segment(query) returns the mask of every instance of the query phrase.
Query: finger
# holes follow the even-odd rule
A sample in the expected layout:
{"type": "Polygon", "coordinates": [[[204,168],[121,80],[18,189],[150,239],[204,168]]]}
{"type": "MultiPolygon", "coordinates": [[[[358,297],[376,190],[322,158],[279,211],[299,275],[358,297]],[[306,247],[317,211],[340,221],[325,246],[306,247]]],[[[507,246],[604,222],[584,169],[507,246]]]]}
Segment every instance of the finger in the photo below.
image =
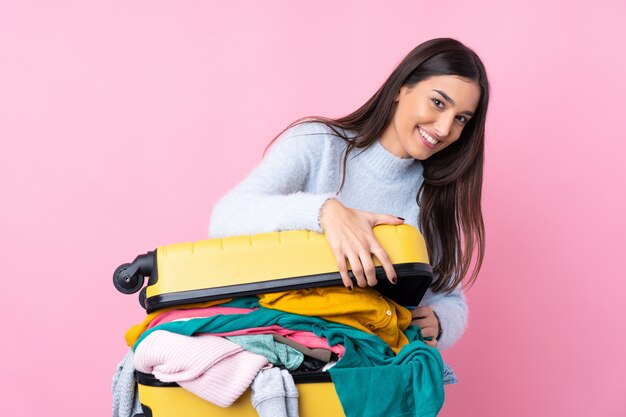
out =
{"type": "Polygon", "coordinates": [[[342,279],[343,284],[346,288],[351,289],[353,288],[353,284],[352,281],[349,276],[346,262],[345,257],[342,253],[341,255],[335,255],[338,265],[339,272],[342,279]]]}
{"type": "Polygon", "coordinates": [[[430,340],[424,340],[424,343],[429,346],[432,347],[436,347],[438,343],[438,341],[434,339],[430,340]]]}
{"type": "Polygon", "coordinates": [[[433,320],[426,318],[428,319],[417,319],[412,321],[412,324],[417,326],[421,328],[422,329],[429,328],[438,329],[438,323],[433,318],[433,320]]]}
{"type": "Polygon", "coordinates": [[[427,327],[421,328],[420,327],[420,331],[421,333],[423,338],[430,338],[434,339],[437,335],[437,334],[434,328],[430,326],[427,327]]]}
{"type": "Polygon", "coordinates": [[[396,216],[384,214],[375,214],[373,226],[375,226],[381,224],[399,225],[404,223],[404,219],[396,216]]]}
{"type": "Polygon", "coordinates": [[[376,244],[372,246],[371,251],[381,264],[389,281],[394,284],[397,283],[397,275],[390,259],[380,244],[376,240],[376,244]]]}
{"type": "Polygon", "coordinates": [[[411,322],[411,324],[416,326],[420,327],[420,328],[425,326],[425,322],[424,324],[423,319],[413,319],[411,322]]]}
{"type": "Polygon", "coordinates": [[[358,256],[353,253],[347,253],[347,257],[350,264],[350,268],[356,280],[359,287],[367,287],[367,281],[365,277],[363,267],[358,256]]]}
{"type": "Polygon", "coordinates": [[[412,317],[415,318],[426,318],[432,315],[434,319],[433,309],[427,306],[421,306],[416,308],[412,311],[412,317]]]}
{"type": "Polygon", "coordinates": [[[364,251],[360,253],[360,260],[362,264],[367,284],[370,286],[376,286],[377,282],[375,267],[371,257],[371,253],[368,251],[364,251]]]}
{"type": "Polygon", "coordinates": [[[421,328],[431,327],[435,327],[436,323],[435,321],[427,319],[421,319],[417,318],[419,319],[412,319],[411,324],[415,325],[421,328]]]}
{"type": "Polygon", "coordinates": [[[412,321],[413,324],[419,326],[420,328],[431,327],[438,327],[438,324],[436,320],[433,315],[433,317],[420,318],[416,318],[414,317],[412,321]]]}

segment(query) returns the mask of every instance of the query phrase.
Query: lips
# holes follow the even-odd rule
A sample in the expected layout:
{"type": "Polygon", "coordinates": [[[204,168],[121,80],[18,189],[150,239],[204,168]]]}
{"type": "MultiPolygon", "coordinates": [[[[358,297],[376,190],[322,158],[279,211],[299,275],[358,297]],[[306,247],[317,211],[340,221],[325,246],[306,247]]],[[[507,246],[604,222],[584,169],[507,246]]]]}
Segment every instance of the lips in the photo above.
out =
{"type": "Polygon", "coordinates": [[[439,142],[438,140],[433,138],[430,134],[423,129],[417,125],[416,129],[421,140],[424,145],[430,149],[434,149],[435,147],[439,142]]]}

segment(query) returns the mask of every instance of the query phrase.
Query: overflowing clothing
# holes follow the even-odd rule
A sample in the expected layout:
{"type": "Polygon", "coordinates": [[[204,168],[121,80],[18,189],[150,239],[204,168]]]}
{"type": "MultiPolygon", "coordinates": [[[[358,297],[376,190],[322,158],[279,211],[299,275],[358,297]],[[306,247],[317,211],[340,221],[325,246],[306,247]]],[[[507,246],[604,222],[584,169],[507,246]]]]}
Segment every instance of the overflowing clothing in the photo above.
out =
{"type": "MultiPolygon", "coordinates": [[[[248,327],[261,327],[276,324],[282,327],[309,331],[326,338],[330,345],[343,344],[345,351],[343,357],[329,372],[347,417],[369,415],[374,414],[363,414],[363,398],[371,405],[378,403],[369,400],[382,397],[395,399],[385,404],[385,415],[436,415],[443,403],[444,396],[443,383],[444,369],[440,354],[436,349],[429,347],[423,342],[418,328],[411,326],[407,329],[406,334],[409,343],[403,347],[397,355],[383,340],[376,336],[342,324],[330,322],[317,317],[308,317],[260,307],[250,313],[226,316],[220,315],[165,323],[148,330],[139,338],[134,347],[136,350],[146,338],[156,331],[163,330],[188,336],[231,331],[248,327]],[[383,373],[387,381],[396,381],[392,384],[382,385],[377,382],[383,373]],[[354,392],[370,393],[373,397],[354,397],[354,392]]],[[[378,404],[374,410],[380,411],[378,404]]]]}
{"type": "Polygon", "coordinates": [[[403,332],[407,329],[412,319],[410,311],[391,300],[381,295],[372,287],[363,288],[357,287],[350,290],[342,286],[332,286],[264,294],[259,296],[259,304],[264,307],[307,316],[315,316],[331,322],[346,324],[351,327],[378,336],[396,353],[409,342],[403,332]]]}
{"type": "Polygon", "coordinates": [[[435,416],[442,406],[444,397],[443,384],[456,382],[456,377],[451,369],[443,364],[438,350],[427,346],[422,340],[419,328],[410,325],[411,318],[408,310],[381,296],[375,290],[358,288],[352,293],[341,287],[330,287],[323,289],[290,291],[209,303],[162,311],[130,329],[126,336],[134,348],[120,366],[114,380],[114,417],[129,417],[138,410],[135,385],[131,375],[135,368],[141,372],[150,373],[163,382],[175,382],[196,395],[222,407],[231,405],[248,387],[252,387],[252,403],[260,416],[271,415],[297,416],[298,397],[293,379],[285,367],[296,373],[317,372],[333,358],[328,371],[347,417],[384,415],[395,416],[435,416]],[[303,352],[321,355],[324,361],[307,355],[303,352]],[[282,343],[281,338],[300,349],[282,343]]]}

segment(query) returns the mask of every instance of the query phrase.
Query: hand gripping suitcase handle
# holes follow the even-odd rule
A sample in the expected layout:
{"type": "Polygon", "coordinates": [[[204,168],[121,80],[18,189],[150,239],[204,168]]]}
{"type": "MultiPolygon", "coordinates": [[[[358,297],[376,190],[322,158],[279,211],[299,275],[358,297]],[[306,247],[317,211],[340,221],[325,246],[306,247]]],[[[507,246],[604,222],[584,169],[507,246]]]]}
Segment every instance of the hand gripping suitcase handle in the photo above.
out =
{"type": "Polygon", "coordinates": [[[120,265],[115,271],[113,275],[113,282],[116,289],[125,294],[131,294],[140,290],[143,285],[146,276],[151,276],[153,272],[153,267],[155,263],[155,250],[142,255],[137,256],[133,262],[120,265]]]}

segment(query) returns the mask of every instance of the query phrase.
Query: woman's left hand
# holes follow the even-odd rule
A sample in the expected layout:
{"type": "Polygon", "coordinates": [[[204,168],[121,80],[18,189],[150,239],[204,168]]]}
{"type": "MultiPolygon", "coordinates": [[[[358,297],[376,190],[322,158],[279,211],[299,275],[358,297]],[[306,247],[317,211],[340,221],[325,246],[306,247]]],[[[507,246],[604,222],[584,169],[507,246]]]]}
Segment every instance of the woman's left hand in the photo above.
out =
{"type": "Polygon", "coordinates": [[[425,306],[420,306],[411,311],[413,319],[411,324],[419,327],[423,338],[428,338],[431,340],[423,340],[427,345],[432,347],[436,347],[438,343],[437,338],[439,331],[439,323],[437,317],[436,317],[432,308],[425,306]]]}

